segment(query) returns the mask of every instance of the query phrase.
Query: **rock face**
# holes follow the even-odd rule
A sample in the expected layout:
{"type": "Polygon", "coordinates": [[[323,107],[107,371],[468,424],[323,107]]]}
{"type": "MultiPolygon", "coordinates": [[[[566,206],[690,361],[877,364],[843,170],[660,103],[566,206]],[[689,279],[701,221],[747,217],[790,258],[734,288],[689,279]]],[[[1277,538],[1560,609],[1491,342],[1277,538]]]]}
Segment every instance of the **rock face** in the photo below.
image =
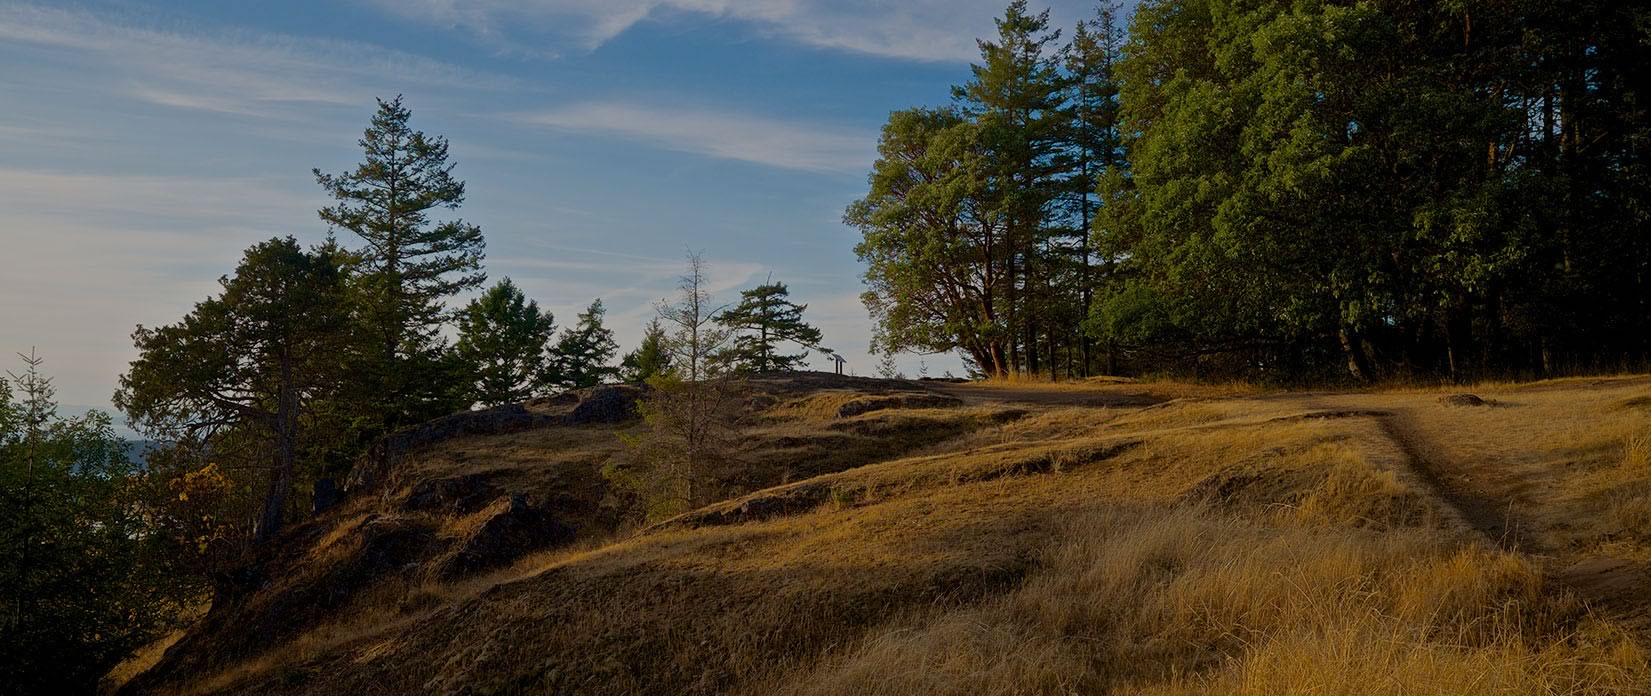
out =
{"type": "Polygon", "coordinates": [[[480,520],[451,556],[441,563],[439,573],[445,580],[504,566],[530,552],[572,541],[576,530],[556,520],[547,511],[532,505],[522,495],[512,495],[494,502],[478,513],[480,520]]]}
{"type": "Polygon", "coordinates": [[[420,481],[414,484],[402,507],[409,511],[443,511],[462,514],[468,514],[486,505],[496,497],[496,493],[482,474],[469,474],[456,477],[420,481]]]}
{"type": "Polygon", "coordinates": [[[629,385],[614,385],[592,389],[572,410],[566,417],[566,422],[571,425],[614,424],[624,423],[637,418],[637,403],[644,392],[641,388],[629,385]]]}
{"type": "Polygon", "coordinates": [[[1487,405],[1486,401],[1476,395],[1468,393],[1461,393],[1444,396],[1439,399],[1440,403],[1447,406],[1461,406],[1466,407],[1487,405]]]}

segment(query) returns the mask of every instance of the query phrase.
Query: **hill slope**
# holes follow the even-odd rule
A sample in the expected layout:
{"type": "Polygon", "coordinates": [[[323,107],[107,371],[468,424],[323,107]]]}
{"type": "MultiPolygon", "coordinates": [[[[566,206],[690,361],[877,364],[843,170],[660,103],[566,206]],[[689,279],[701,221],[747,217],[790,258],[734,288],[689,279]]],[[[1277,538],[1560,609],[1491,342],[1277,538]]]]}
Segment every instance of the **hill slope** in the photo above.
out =
{"type": "Polygon", "coordinates": [[[725,481],[731,499],[639,531],[624,531],[598,470],[624,451],[617,434],[639,426],[599,402],[624,398],[607,392],[541,402],[432,429],[397,453],[392,471],[363,473],[349,502],[285,534],[267,561],[223,595],[205,619],[127,690],[158,693],[839,693],[1308,692],[1635,692],[1647,680],[1645,572],[1651,565],[1651,381],[1632,379],[1556,382],[1482,390],[1487,405],[1443,404],[1440,392],[1221,395],[1207,389],[1122,383],[1036,387],[924,384],[805,375],[752,383],[742,471],[725,481]]]}

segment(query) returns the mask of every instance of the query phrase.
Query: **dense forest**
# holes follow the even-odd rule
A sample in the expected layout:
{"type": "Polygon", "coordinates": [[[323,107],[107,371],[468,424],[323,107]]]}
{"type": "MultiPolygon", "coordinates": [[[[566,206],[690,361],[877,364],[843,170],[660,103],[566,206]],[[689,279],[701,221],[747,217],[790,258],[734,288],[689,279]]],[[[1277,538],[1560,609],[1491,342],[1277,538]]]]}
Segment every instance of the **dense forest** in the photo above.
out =
{"type": "Polygon", "coordinates": [[[878,345],[887,351],[964,352],[981,373],[1062,376],[1151,372],[1289,380],[1542,375],[1639,367],[1647,358],[1651,245],[1643,229],[1651,200],[1650,8],[1638,2],[1509,0],[1500,2],[1144,0],[1123,32],[1117,5],[1104,5],[1067,38],[1023,2],[1012,2],[952,104],[895,112],[884,129],[868,193],[845,214],[865,235],[857,251],[867,265],[865,301],[879,324],[878,345]]]}

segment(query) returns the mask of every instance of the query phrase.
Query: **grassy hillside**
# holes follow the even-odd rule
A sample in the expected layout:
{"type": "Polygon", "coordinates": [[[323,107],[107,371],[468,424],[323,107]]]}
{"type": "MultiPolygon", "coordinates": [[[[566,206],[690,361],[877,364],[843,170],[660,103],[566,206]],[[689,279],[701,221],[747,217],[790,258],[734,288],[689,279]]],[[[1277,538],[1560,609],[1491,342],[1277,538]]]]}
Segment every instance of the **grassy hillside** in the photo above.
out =
{"type": "MultiPolygon", "coordinates": [[[[550,417],[507,431],[440,438],[411,450],[342,506],[300,527],[128,689],[156,693],[958,693],[1636,693],[1649,682],[1645,573],[1651,560],[1651,380],[1634,378],[1480,387],[1484,405],[1457,405],[1441,391],[1291,394],[1169,385],[940,385],[805,376],[756,382],[747,399],[741,470],[724,477],[728,500],[640,530],[624,523],[599,468],[626,453],[618,436],[636,422],[573,425],[550,417]]],[[[545,415],[579,409],[577,399],[527,405],[545,415]]]]}

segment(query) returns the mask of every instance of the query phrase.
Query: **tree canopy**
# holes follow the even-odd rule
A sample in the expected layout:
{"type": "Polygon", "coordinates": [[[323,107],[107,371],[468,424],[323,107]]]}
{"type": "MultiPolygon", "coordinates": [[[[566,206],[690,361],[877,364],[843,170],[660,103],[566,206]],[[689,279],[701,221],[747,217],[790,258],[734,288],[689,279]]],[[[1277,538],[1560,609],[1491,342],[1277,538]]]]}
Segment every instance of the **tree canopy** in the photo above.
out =
{"type": "Polygon", "coordinates": [[[152,329],[139,327],[132,337],[139,354],[121,380],[113,401],[146,435],[161,441],[202,443],[223,457],[244,449],[249,459],[265,458],[264,508],[257,526],[259,539],[267,540],[281,528],[301,448],[307,443],[299,434],[314,415],[313,405],[344,383],[343,343],[349,318],[343,307],[344,281],[337,252],[329,247],[305,252],[293,238],[271,240],[248,249],[234,275],[220,279],[221,293],[199,303],[180,323],[152,329]]]}
{"type": "Polygon", "coordinates": [[[1643,364],[1651,348],[1645,307],[1651,246],[1644,241],[1648,120],[1639,75],[1647,66],[1646,9],[1620,3],[1515,1],[1486,7],[1385,1],[1148,0],[1137,5],[1127,36],[1119,30],[1117,5],[1106,3],[1062,45],[1043,17],[1012,1],[952,105],[894,112],[885,126],[868,193],[844,215],[864,236],[859,246],[879,350],[960,351],[985,373],[1178,370],[1296,379],[1334,376],[1539,374],[1643,364]]]}
{"type": "Polygon", "coordinates": [[[410,126],[411,112],[399,98],[380,102],[360,142],[364,160],[350,171],[336,175],[313,171],[319,185],[338,202],[319,211],[320,218],[332,228],[348,231],[366,243],[356,256],[359,268],[352,278],[352,301],[360,306],[357,320],[368,340],[354,368],[366,407],[380,411],[376,415],[386,430],[447,412],[455,405],[454,394],[463,392],[439,331],[451,314],[444,301],[462,292],[479,287],[486,280],[481,268],[485,244],[480,228],[459,220],[433,220],[432,211],[458,209],[465,200],[465,183],[453,176],[446,138],[428,136],[410,126]]]}
{"type": "Polygon", "coordinates": [[[0,379],[0,603],[0,694],[91,693],[109,669],[172,626],[176,606],[191,587],[187,580],[172,576],[158,559],[130,482],[137,473],[107,414],[94,411],[75,418],[59,418],[50,380],[40,370],[42,358],[24,355],[25,370],[0,379]]]}

